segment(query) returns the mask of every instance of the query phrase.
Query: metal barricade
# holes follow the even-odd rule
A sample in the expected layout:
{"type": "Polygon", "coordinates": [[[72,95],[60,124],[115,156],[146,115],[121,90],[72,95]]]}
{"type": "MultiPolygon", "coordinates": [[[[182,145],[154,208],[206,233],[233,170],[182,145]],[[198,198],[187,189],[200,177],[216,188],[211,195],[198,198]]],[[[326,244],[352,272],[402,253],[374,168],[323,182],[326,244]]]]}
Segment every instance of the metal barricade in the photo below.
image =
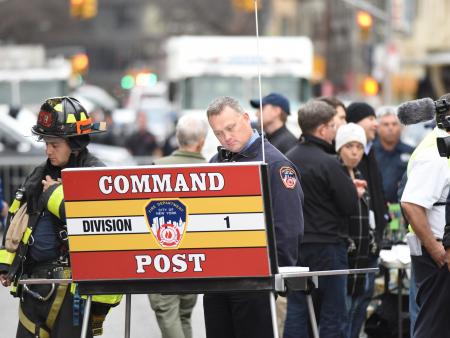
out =
{"type": "MultiPolygon", "coordinates": [[[[305,292],[312,331],[314,338],[319,338],[319,332],[312,299],[311,295],[311,291],[318,286],[318,277],[323,276],[332,276],[354,274],[375,273],[379,272],[379,268],[353,269],[323,271],[310,271],[306,268],[298,267],[289,267],[287,268],[280,268],[280,272],[272,276],[273,280],[273,288],[271,298],[271,311],[275,338],[279,338],[276,321],[275,296],[275,292],[297,291],[301,291],[305,292]]],[[[125,327],[125,338],[130,338],[131,320],[131,293],[126,293],[126,300],[125,327]]],[[[93,296],[89,294],[84,312],[81,338],[85,338],[87,333],[90,311],[93,296]]],[[[19,284],[30,284],[71,283],[72,279],[61,279],[57,280],[41,279],[26,279],[19,281],[19,284]]],[[[153,293],[151,286],[147,286],[146,293],[153,293]]]]}
{"type": "Polygon", "coordinates": [[[12,201],[15,190],[23,183],[26,177],[36,166],[44,161],[46,157],[40,156],[0,156],[0,176],[3,186],[4,198],[7,203],[10,203],[12,201]]]}

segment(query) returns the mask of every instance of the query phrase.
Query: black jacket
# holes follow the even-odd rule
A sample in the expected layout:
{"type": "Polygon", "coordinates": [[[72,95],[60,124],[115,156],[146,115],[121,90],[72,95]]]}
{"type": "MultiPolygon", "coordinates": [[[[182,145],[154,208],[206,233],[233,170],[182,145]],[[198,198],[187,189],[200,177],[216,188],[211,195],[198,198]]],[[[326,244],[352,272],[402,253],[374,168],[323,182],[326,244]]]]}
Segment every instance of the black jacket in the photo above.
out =
{"type": "MultiPolygon", "coordinates": [[[[348,265],[350,269],[368,268],[372,259],[377,252],[377,247],[375,243],[375,237],[374,230],[371,229],[369,220],[370,202],[369,192],[367,190],[358,201],[357,213],[350,216],[349,225],[348,265]]],[[[367,274],[349,274],[347,281],[347,289],[348,295],[357,296],[362,294],[365,289],[367,274]]],[[[354,169],[355,178],[365,180],[359,170],[354,169]]]]}
{"type": "Polygon", "coordinates": [[[297,138],[287,129],[285,125],[283,125],[283,126],[271,134],[267,134],[267,138],[272,145],[276,148],[282,153],[285,154],[297,144],[297,138]]]}
{"type": "MultiPolygon", "coordinates": [[[[61,168],[53,166],[48,160],[36,167],[27,177],[22,185],[23,196],[21,200],[21,204],[27,201],[27,212],[29,215],[28,226],[34,229],[42,212],[46,207],[52,192],[56,189],[58,185],[52,185],[43,193],[42,181],[48,174],[54,179],[61,178],[61,168]]],[[[67,168],[88,167],[103,167],[104,164],[85,149],[77,156],[71,155],[67,168]]],[[[27,257],[27,246],[20,245],[17,252],[16,259],[11,267],[0,264],[0,271],[9,271],[9,275],[14,275],[20,263],[19,256],[27,257]]],[[[54,218],[57,226],[65,226],[65,216],[64,203],[61,203],[60,210],[60,219],[54,218]]],[[[34,263],[31,260],[23,258],[26,266],[34,263]]],[[[5,237],[4,235],[2,248],[5,244],[5,237]]]]}
{"type": "Polygon", "coordinates": [[[332,146],[324,141],[311,135],[304,135],[296,146],[285,155],[298,167],[302,180],[302,186],[305,197],[304,217],[305,225],[304,243],[337,243],[343,241],[348,232],[348,217],[356,212],[358,198],[356,189],[351,179],[334,154],[332,146]]]}
{"type": "MultiPolygon", "coordinates": [[[[296,266],[298,257],[298,243],[303,235],[304,228],[303,219],[303,194],[297,174],[295,186],[291,188],[287,188],[283,182],[281,172],[287,167],[292,168],[296,172],[294,165],[278,150],[265,139],[264,145],[265,157],[268,168],[273,218],[275,231],[278,261],[278,266],[296,266]]],[[[243,162],[262,161],[262,156],[261,137],[259,137],[248,149],[240,153],[234,154],[229,154],[222,148],[219,149],[219,153],[212,158],[209,162],[243,162]]]]}
{"type": "Polygon", "coordinates": [[[446,250],[449,248],[450,248],[450,191],[446,202],[446,212],[445,210],[446,223],[444,231],[443,242],[443,244],[446,250]]]}
{"type": "Polygon", "coordinates": [[[373,147],[369,152],[367,156],[365,153],[357,168],[361,171],[362,175],[367,180],[371,207],[375,214],[376,232],[376,239],[379,246],[380,246],[383,236],[384,230],[389,219],[388,210],[383,191],[382,180],[373,147]]]}
{"type": "MultiPolygon", "coordinates": [[[[36,167],[28,177],[23,185],[25,190],[24,197],[25,201],[28,203],[27,208],[29,214],[40,213],[42,208],[47,204],[45,203],[39,208],[41,194],[44,203],[48,199],[47,197],[57,186],[52,186],[44,193],[42,193],[42,181],[46,175],[50,175],[55,180],[61,177],[61,171],[63,168],[53,166],[48,160],[46,162],[36,167]]],[[[84,150],[77,156],[71,155],[68,163],[65,168],[96,167],[104,167],[105,165],[93,155],[88,152],[88,150],[84,150]]],[[[62,217],[62,221],[65,222],[65,217],[62,217]]]]}

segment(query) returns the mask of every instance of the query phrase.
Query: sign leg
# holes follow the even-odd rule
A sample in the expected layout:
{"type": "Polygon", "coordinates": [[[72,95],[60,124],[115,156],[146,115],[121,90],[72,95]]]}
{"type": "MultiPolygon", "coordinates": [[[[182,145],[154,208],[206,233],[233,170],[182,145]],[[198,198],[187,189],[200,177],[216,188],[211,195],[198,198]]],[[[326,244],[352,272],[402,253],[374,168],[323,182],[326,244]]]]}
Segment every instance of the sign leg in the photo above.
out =
{"type": "Polygon", "coordinates": [[[398,336],[399,338],[403,337],[403,318],[402,299],[403,295],[402,293],[403,287],[402,283],[403,271],[405,270],[399,269],[398,270],[397,282],[398,302],[398,336]]]}
{"type": "Polygon", "coordinates": [[[130,330],[131,324],[130,320],[131,316],[131,294],[126,294],[126,300],[125,323],[125,338],[130,338],[130,330]]]}
{"type": "Polygon", "coordinates": [[[89,295],[85,304],[83,320],[81,336],[81,338],[86,338],[89,324],[90,312],[92,300],[92,296],[90,295],[89,295]]]}
{"type": "Polygon", "coordinates": [[[270,294],[270,303],[272,318],[272,324],[273,328],[274,338],[279,338],[278,328],[276,307],[275,298],[275,294],[276,293],[272,292],[270,294]]]}
{"type": "Polygon", "coordinates": [[[319,335],[315,313],[312,298],[311,294],[306,294],[306,298],[307,302],[309,315],[311,324],[312,332],[313,330],[313,337],[315,338],[319,338],[319,335]]]}

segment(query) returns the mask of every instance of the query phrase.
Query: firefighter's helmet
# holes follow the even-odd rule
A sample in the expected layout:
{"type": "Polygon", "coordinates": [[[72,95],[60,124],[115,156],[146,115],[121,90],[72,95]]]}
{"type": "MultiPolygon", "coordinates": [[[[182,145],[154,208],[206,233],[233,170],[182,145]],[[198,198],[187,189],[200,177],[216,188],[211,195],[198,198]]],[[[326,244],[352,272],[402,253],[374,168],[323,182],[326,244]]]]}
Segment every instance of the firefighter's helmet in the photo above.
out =
{"type": "Polygon", "coordinates": [[[68,97],[56,97],[47,99],[41,107],[38,115],[37,122],[32,128],[33,133],[41,137],[50,137],[73,138],[106,131],[105,122],[96,123],[89,117],[85,109],[76,98],[68,97]]]}

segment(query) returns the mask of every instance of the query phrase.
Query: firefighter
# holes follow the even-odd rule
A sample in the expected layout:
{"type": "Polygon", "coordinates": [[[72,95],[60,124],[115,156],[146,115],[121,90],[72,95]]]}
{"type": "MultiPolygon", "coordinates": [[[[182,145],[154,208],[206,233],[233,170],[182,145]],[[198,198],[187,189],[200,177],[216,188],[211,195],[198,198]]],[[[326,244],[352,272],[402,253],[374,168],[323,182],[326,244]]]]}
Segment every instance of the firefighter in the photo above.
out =
{"type": "MultiPolygon", "coordinates": [[[[298,261],[298,248],[303,235],[303,193],[295,166],[284,155],[265,139],[263,140],[251,126],[249,116],[242,108],[238,101],[230,97],[219,97],[211,102],[207,110],[208,121],[215,135],[223,147],[218,147],[218,152],[210,161],[211,163],[232,162],[244,162],[261,161],[263,157],[262,145],[264,146],[265,160],[268,167],[268,179],[271,193],[270,198],[273,214],[273,221],[276,238],[276,247],[279,266],[295,266],[298,261]]],[[[269,296],[268,292],[261,291],[257,292],[228,292],[205,295],[203,300],[206,331],[206,336],[213,338],[245,337],[270,338],[274,337],[269,296]]]]}
{"type": "MultiPolygon", "coordinates": [[[[47,160],[32,171],[18,190],[9,210],[6,233],[0,251],[0,282],[5,286],[11,286],[11,293],[20,298],[19,319],[17,338],[38,337],[42,338],[51,337],[78,338],[81,334],[82,314],[85,297],[79,295],[76,284],[59,284],[19,285],[17,281],[32,278],[64,279],[71,277],[63,192],[61,178],[61,170],[65,168],[92,167],[105,166],[102,162],[88,152],[87,148],[91,134],[102,132],[106,129],[104,123],[94,123],[77,99],[69,97],[48,98],[40,108],[36,124],[32,128],[33,134],[37,135],[39,141],[45,141],[47,160]]],[[[94,296],[89,325],[88,337],[101,334],[103,321],[111,306],[118,305],[121,295],[94,296]]]]}

